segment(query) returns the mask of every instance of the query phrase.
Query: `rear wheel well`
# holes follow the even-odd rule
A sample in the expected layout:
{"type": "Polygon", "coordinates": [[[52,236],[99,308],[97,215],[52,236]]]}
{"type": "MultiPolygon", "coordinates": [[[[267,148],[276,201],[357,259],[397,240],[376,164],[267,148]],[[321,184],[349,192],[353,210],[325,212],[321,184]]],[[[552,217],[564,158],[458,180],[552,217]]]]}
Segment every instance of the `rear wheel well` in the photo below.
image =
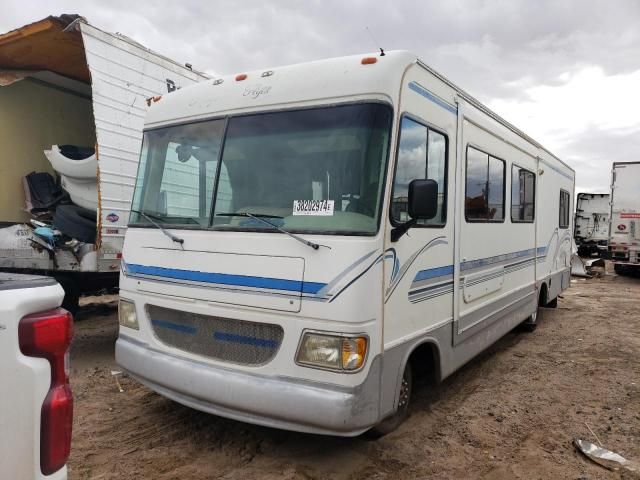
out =
{"type": "Polygon", "coordinates": [[[544,307],[548,302],[548,288],[546,282],[543,282],[541,285],[538,305],[542,307],[544,307]]]}
{"type": "Polygon", "coordinates": [[[439,352],[436,345],[428,341],[417,346],[410,355],[408,361],[411,365],[414,379],[421,382],[436,383],[440,382],[440,365],[439,352]]]}

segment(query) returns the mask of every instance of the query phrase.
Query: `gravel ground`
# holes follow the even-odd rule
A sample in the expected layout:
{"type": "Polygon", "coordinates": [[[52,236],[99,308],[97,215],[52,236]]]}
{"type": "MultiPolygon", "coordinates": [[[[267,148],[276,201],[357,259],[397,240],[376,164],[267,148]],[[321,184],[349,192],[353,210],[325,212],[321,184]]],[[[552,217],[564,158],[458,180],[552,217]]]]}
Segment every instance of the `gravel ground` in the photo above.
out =
{"type": "Polygon", "coordinates": [[[610,472],[582,457],[572,446],[572,438],[579,437],[597,443],[587,424],[606,447],[630,459],[640,460],[640,280],[610,275],[587,280],[575,279],[556,309],[545,309],[533,334],[516,330],[440,385],[417,384],[408,420],[395,432],[379,440],[330,438],[282,431],[249,425],[194,411],[164,398],[126,377],[119,380],[124,391],[120,392],[110,370],[117,370],[112,354],[117,332],[115,297],[85,299],[78,319],[72,351],[72,381],[75,397],[74,437],[69,465],[70,479],[278,479],[372,479],[397,478],[568,479],[631,478],[623,472],[610,472]]]}

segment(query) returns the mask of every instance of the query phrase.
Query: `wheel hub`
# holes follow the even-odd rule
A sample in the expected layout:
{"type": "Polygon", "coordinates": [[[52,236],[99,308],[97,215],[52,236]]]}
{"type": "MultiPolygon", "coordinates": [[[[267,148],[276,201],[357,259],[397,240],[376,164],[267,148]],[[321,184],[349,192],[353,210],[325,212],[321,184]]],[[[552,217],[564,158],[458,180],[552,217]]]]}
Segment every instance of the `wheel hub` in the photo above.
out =
{"type": "Polygon", "coordinates": [[[399,398],[399,402],[398,407],[402,407],[408,403],[409,391],[409,383],[406,378],[403,377],[400,392],[399,398]]]}

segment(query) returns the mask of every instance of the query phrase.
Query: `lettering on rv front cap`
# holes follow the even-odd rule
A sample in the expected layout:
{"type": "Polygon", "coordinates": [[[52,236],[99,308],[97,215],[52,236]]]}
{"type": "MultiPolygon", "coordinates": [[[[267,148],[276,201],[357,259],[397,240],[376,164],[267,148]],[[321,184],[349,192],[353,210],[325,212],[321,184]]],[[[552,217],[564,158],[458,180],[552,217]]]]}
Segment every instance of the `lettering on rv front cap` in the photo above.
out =
{"type": "Polygon", "coordinates": [[[167,78],[166,80],[167,92],[170,93],[177,90],[181,88],[182,87],[177,86],[174,80],[167,78]]]}
{"type": "Polygon", "coordinates": [[[246,87],[243,93],[243,96],[248,96],[253,99],[257,99],[259,96],[268,94],[272,87],[270,86],[262,86],[258,85],[253,87],[246,87]]]}
{"type": "Polygon", "coordinates": [[[332,216],[334,213],[334,200],[294,200],[292,214],[295,216],[299,215],[316,216],[332,216]]]}

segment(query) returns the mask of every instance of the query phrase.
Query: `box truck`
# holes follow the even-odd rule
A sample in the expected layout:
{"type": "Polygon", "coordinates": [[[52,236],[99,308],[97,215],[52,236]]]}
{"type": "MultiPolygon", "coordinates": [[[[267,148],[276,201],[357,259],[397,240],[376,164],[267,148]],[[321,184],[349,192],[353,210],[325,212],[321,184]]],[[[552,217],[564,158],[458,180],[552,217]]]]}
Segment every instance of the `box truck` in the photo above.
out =
{"type": "Polygon", "coordinates": [[[109,33],[92,25],[76,14],[48,18],[0,35],[0,228],[0,269],[14,272],[43,274],[55,277],[65,289],[65,309],[75,310],[80,293],[117,286],[122,248],[137,167],[145,113],[149,105],[163,95],[203,80],[206,76],[150,50],[123,35],[109,33]]]}

